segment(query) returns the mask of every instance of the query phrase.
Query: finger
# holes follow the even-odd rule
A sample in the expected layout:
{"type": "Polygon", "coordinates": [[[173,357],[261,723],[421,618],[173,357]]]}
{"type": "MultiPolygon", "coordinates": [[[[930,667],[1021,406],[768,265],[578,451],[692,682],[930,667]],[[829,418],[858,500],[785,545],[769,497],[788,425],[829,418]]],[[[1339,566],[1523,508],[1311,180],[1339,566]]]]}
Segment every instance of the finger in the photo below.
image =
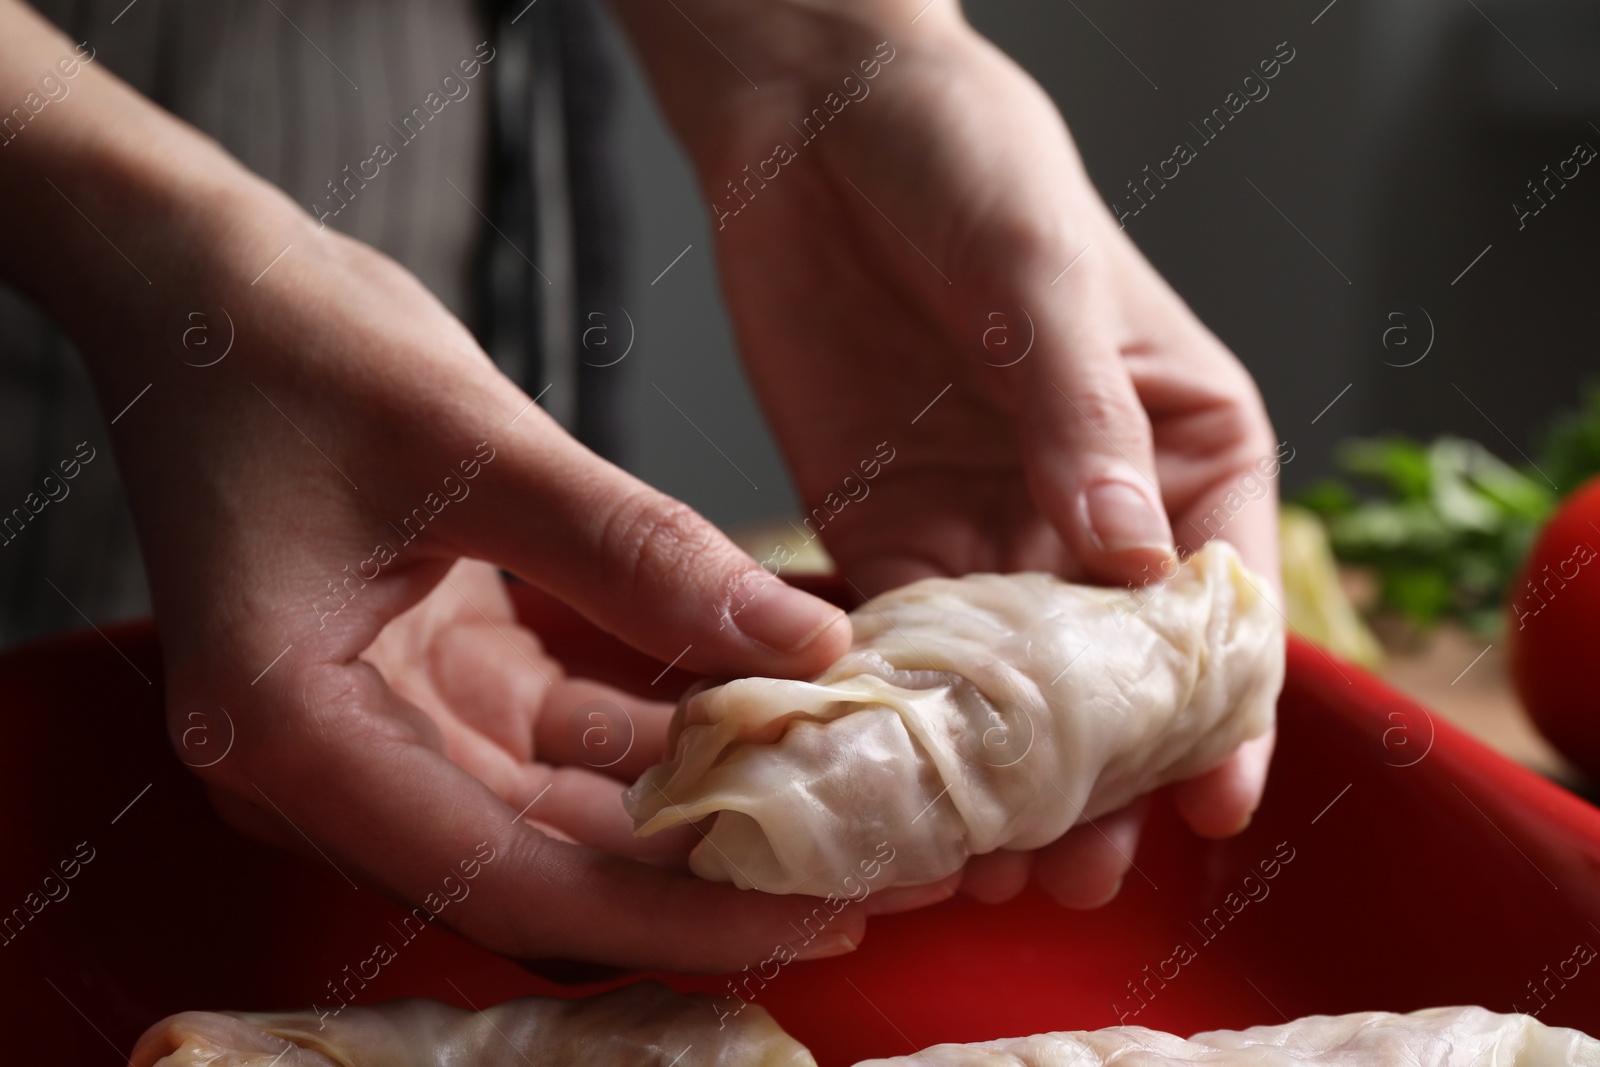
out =
{"type": "Polygon", "coordinates": [[[1275,739],[1275,730],[1263,736],[1244,742],[1226,762],[1200,776],[1175,784],[1171,790],[1174,803],[1181,817],[1200,835],[1213,838],[1228,837],[1240,832],[1248,825],[1262,799],[1275,739]]]}
{"type": "Polygon", "coordinates": [[[797,677],[817,673],[849,648],[850,626],[843,611],[774,577],[698,513],[590,453],[536,409],[527,413],[510,441],[483,470],[483,508],[472,532],[456,534],[462,552],[490,558],[566,601],[597,625],[661,660],[706,673],[797,677]]]}
{"type": "Polygon", "coordinates": [[[386,627],[376,644],[361,657],[376,666],[399,696],[424,708],[448,708],[452,716],[471,727],[471,732],[519,763],[533,758],[535,714],[568,682],[560,665],[545,653],[536,635],[514,623],[508,597],[497,572],[475,561],[461,560],[447,574],[446,584],[386,627]],[[414,617],[423,611],[436,617],[420,625],[414,617]],[[400,646],[395,635],[400,635],[409,642],[400,646]]]}
{"type": "Polygon", "coordinates": [[[962,875],[958,872],[937,882],[919,886],[900,887],[873,893],[863,899],[865,911],[870,916],[894,914],[926,907],[944,901],[954,895],[961,880],[962,875]]]}
{"type": "Polygon", "coordinates": [[[840,564],[842,572],[864,596],[871,597],[892,589],[897,589],[926,578],[952,577],[949,569],[921,557],[906,554],[902,552],[889,551],[873,555],[851,559],[840,564]]]}
{"type": "Polygon", "coordinates": [[[1149,580],[1174,551],[1173,536],[1157,482],[1150,423],[1123,362],[1117,328],[1108,313],[1109,295],[1091,247],[1074,272],[1055,286],[1034,283],[1023,301],[1037,320],[1036,350],[1016,368],[1025,372],[1020,424],[1026,473],[1033,498],[1092,578],[1116,582],[1149,580]]]}
{"type": "Polygon", "coordinates": [[[1047,895],[1063,906],[1084,909],[1099,907],[1114,898],[1120,890],[1123,880],[1131,867],[1148,801],[1142,798],[1120,811],[1076,826],[1056,841],[1038,851],[1034,866],[1037,879],[1047,895]]]}
{"type": "MultiPolygon", "coordinates": [[[[439,740],[426,742],[510,805],[523,820],[561,840],[587,845],[656,865],[687,870],[687,852],[699,839],[691,827],[649,838],[637,838],[621,801],[624,781],[608,775],[620,765],[652,765],[631,751],[636,740],[630,720],[622,717],[620,699],[637,704],[641,719],[656,736],[641,740],[639,748],[654,744],[658,754],[664,739],[669,708],[619,694],[598,683],[557,678],[549,687],[544,715],[553,701],[558,713],[549,722],[567,724],[549,729],[556,739],[538,762],[480,731],[466,712],[421,718],[439,740]],[[552,756],[582,754],[577,766],[551,766],[552,756]],[[662,721],[652,724],[643,718],[652,714],[662,721]],[[604,694],[600,700],[585,699],[592,693],[604,694]]],[[[458,701],[462,694],[446,691],[437,695],[458,701]]],[[[393,694],[402,707],[407,703],[403,694],[393,694]]],[[[487,713],[492,722],[498,718],[491,707],[487,713]]],[[[522,749],[531,748],[525,737],[522,749]]],[[[491,694],[504,692],[498,685],[491,694]]]]}
{"type": "Polygon", "coordinates": [[[1275,490],[1270,487],[1260,499],[1250,500],[1244,497],[1240,488],[1264,484],[1256,465],[1273,461],[1273,446],[1267,445],[1264,451],[1258,445],[1241,451],[1240,461],[1221,474],[1187,507],[1177,517],[1184,558],[1201,548],[1212,536],[1232,544],[1251,571],[1265,579],[1261,592],[1280,603],[1279,587],[1277,511],[1275,490]]]}
{"type": "MultiPolygon", "coordinates": [[[[637,837],[620,799],[624,784],[588,771],[506,761],[482,761],[472,773],[517,812],[523,822],[557,840],[584,845],[661,868],[687,873],[689,852],[702,838],[693,826],[672,827],[646,838],[637,837]]],[[[227,789],[206,784],[211,803],[221,818],[238,832],[317,861],[320,857],[313,846],[272,806],[277,800],[263,786],[253,802],[227,789]]],[[[447,741],[446,750],[455,747],[447,741]]]]}
{"type": "Polygon", "coordinates": [[[523,660],[508,656],[504,644],[537,646],[533,635],[514,627],[496,629],[467,622],[436,636],[434,684],[436,697],[465,728],[445,729],[450,757],[487,782],[495,771],[482,761],[519,766],[534,760],[547,764],[583,767],[628,783],[662,760],[674,705],[637,697],[592,679],[565,678],[558,664],[543,658],[523,660]]]}
{"type": "Polygon", "coordinates": [[[539,713],[535,745],[538,758],[545,763],[585,767],[623,782],[631,782],[664,758],[668,731],[674,710],[673,703],[643,699],[596,681],[574,678],[552,687],[539,713]]]}
{"type": "Polygon", "coordinates": [[[1004,902],[1018,895],[1026,886],[1033,868],[1033,857],[1032,853],[1002,850],[970,858],[966,866],[960,883],[960,892],[980,902],[991,904],[1004,902]]]}
{"type": "Polygon", "coordinates": [[[817,900],[777,897],[676,875],[540,834],[490,790],[427,745],[375,670],[358,663],[316,676],[283,675],[263,695],[275,712],[241,722],[235,761],[224,761],[207,773],[229,777],[232,790],[249,800],[270,794],[270,810],[318,845],[323,857],[347,878],[372,880],[408,902],[449,901],[428,909],[469,937],[502,952],[521,957],[561,956],[618,965],[723,972],[769,956],[782,943],[806,959],[850,951],[863,937],[865,914],[847,910],[805,927],[817,900]]]}
{"type": "Polygon", "coordinates": [[[561,664],[546,653],[539,636],[514,621],[514,607],[498,571],[482,562],[462,559],[446,575],[446,585],[395,621],[361,658],[374,664],[399,696],[422,707],[442,706],[471,729],[445,733],[450,756],[475,773],[480,768],[474,757],[520,764],[532,762],[581,765],[629,782],[661,759],[674,705],[637,697],[595,680],[567,677],[561,664]],[[420,611],[437,617],[424,625],[408,625],[420,611]],[[416,646],[396,644],[396,635],[414,635],[416,646]],[[424,659],[428,670],[406,670],[424,659]]]}
{"type": "Polygon", "coordinates": [[[1295,448],[1276,439],[1257,385],[1235,357],[1193,314],[1136,252],[1130,256],[1120,295],[1130,321],[1138,323],[1139,350],[1124,357],[1139,399],[1155,424],[1164,497],[1172,506],[1172,522],[1180,554],[1186,557],[1214,536],[1231,542],[1251,569],[1277,580],[1276,484],[1283,465],[1294,460],[1295,448]]]}
{"type": "Polygon", "coordinates": [[[625,784],[588,770],[576,768],[551,768],[534,766],[509,801],[525,822],[554,831],[562,839],[664,868],[688,873],[688,853],[703,837],[693,825],[675,827],[647,838],[637,837],[621,800],[625,784]]]}

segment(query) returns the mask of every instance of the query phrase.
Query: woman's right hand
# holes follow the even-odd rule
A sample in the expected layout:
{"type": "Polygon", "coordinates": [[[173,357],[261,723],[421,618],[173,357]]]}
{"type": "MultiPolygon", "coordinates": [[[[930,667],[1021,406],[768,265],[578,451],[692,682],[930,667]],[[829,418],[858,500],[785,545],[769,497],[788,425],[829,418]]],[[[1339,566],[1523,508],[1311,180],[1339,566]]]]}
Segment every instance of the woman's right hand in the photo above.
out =
{"type": "MultiPolygon", "coordinates": [[[[65,327],[89,363],[111,429],[144,552],[163,650],[171,737],[188,763],[206,762],[183,746],[194,725],[231,723],[234,741],[227,756],[198,770],[233,822],[320,856],[347,876],[420,904],[483,845],[493,850],[466,898],[440,916],[480,943],[520,957],[572,957],[610,964],[729,970],[771,954],[815,902],[746,893],[639,862],[614,792],[596,770],[537,767],[574,758],[561,722],[581,692],[518,626],[483,566],[452,570],[465,557],[510,569],[658,660],[709,673],[796,676],[818,671],[849,646],[849,623],[840,611],[773,578],[699,515],[585,450],[493,366],[467,331],[407,271],[371,249],[323,228],[221,151],[90,63],[76,75],[70,100],[42,114],[0,159],[0,195],[18,220],[0,250],[0,269],[65,327]],[[190,312],[201,309],[213,347],[232,337],[224,359],[183,347],[190,312]]],[[[0,0],[0,99],[12,99],[71,46],[15,0],[0,0]]],[[[592,691],[640,717],[641,757],[659,755],[665,709],[597,687],[592,691]]],[[[860,939],[865,917],[851,909],[829,927],[838,940],[806,946],[814,954],[849,950],[860,939]]]]}

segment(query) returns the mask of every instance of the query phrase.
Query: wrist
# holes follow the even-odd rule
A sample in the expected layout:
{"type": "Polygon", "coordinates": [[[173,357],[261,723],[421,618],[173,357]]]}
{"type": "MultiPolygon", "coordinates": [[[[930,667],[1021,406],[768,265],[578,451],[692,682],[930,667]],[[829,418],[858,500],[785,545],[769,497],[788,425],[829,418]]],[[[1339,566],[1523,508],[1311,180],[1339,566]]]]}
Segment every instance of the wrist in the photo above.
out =
{"type": "Polygon", "coordinates": [[[54,270],[46,274],[28,272],[17,280],[69,335],[97,377],[109,349],[120,363],[132,343],[159,342],[168,314],[182,301],[215,298],[236,288],[256,246],[266,247],[271,230],[281,234],[314,228],[307,216],[275,189],[245,169],[213,143],[173,121],[179,128],[132,148],[119,144],[100,145],[39,175],[44,191],[43,226],[58,237],[51,241],[54,270]]]}
{"type": "Polygon", "coordinates": [[[700,0],[665,6],[650,0],[612,0],[670,122],[701,172],[715,171],[728,158],[744,158],[790,119],[796,122],[830,92],[844,93],[840,85],[847,76],[862,82],[882,68],[883,56],[938,54],[950,44],[976,36],[954,0],[836,0],[779,0],[755,5],[743,0],[700,0]]]}

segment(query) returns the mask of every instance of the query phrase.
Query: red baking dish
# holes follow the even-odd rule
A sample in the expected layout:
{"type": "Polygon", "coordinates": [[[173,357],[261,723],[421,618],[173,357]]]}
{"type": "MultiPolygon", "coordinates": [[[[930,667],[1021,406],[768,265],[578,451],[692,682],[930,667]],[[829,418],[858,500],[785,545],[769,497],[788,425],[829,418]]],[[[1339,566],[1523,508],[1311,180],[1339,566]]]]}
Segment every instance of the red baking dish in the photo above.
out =
{"type": "MultiPolygon", "coordinates": [[[[789,965],[752,996],[829,1065],[931,1045],[1129,1022],[1182,1033],[1276,1022],[1306,1014],[1474,1003],[1600,1034],[1600,971],[1579,946],[1600,947],[1600,811],[1485,748],[1361,671],[1294,640],[1280,710],[1280,740],[1263,807],[1247,831],[1223,843],[1197,840],[1159,799],[1120,897],[1089,914],[1061,910],[1033,892],[1000,907],[957,901],[872,921],[863,948],[846,958],[789,965]]],[[[403,911],[386,897],[352,887],[332,869],[237,837],[212,814],[201,788],[171,752],[161,723],[159,654],[148,623],[55,638],[0,657],[7,743],[0,753],[0,837],[5,847],[0,909],[17,908],[62,861],[91,849],[65,895],[0,935],[0,971],[11,1063],[120,1064],[146,1025],[182,1009],[307,1009],[345,965],[366,958],[403,911]]],[[[414,994],[477,1007],[525,994],[577,996],[605,985],[557,985],[435,926],[417,937],[363,991],[364,1001],[414,994]]],[[[579,674],[648,681],[660,668],[521,588],[518,607],[579,674]]],[[[726,978],[667,978],[680,989],[725,990],[726,978]]]]}

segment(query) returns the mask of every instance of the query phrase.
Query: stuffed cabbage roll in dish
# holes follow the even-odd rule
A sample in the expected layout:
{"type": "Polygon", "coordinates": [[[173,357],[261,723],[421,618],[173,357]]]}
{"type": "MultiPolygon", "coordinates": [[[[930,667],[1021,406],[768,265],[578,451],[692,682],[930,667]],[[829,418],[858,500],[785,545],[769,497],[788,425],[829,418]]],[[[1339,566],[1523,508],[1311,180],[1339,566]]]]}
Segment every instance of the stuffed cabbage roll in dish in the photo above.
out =
{"type": "Polygon", "coordinates": [[[651,981],[572,1001],[528,996],[473,1013],[428,999],[401,999],[370,1006],[349,1006],[335,1013],[304,1012],[273,1014],[186,1012],[166,1018],[146,1032],[134,1048],[130,1067],[460,1067],[518,1067],[554,1065],[585,1067],[816,1067],[810,1052],[780,1029],[764,1009],[751,1004],[735,1015],[718,1016],[712,996],[681,994],[651,981]]]}
{"type": "Polygon", "coordinates": [[[855,1067],[1106,1067],[1114,1060],[1129,1067],[1516,1067],[1600,1067],[1600,1042],[1576,1030],[1546,1026],[1530,1016],[1497,1014],[1478,1007],[1441,1007],[1404,1014],[1366,1012],[1335,1016],[1308,1016],[1282,1025],[1196,1034],[1188,1039],[1142,1027],[1124,1026],[1089,1032],[1068,1032],[964,1045],[937,1045],[907,1057],[863,1061],[855,1067]]]}
{"type": "Polygon", "coordinates": [[[1284,628],[1267,579],[1250,573],[1230,545],[1213,540],[1157,585],[1121,589],[1072,584],[1042,572],[926,579],[876,597],[852,613],[852,650],[811,681],[747,678],[690,691],[679,704],[669,736],[670,759],[644,773],[623,798],[640,836],[716,816],[689,858],[699,876],[774,893],[847,896],[866,863],[888,875],[873,888],[929,883],[958,871],[969,856],[999,849],[1030,850],[1050,843],[1076,824],[1116,810],[1156,788],[1207,771],[1271,725],[1284,670],[1284,628]]]}

